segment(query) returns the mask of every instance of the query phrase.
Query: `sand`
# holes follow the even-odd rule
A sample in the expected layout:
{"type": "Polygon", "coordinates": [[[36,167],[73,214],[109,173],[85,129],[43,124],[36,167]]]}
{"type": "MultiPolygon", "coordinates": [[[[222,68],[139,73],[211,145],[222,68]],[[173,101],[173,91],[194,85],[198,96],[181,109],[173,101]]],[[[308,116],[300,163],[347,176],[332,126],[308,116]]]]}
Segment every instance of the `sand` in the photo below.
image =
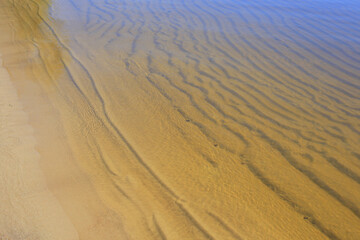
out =
{"type": "MultiPolygon", "coordinates": [[[[35,150],[36,141],[33,135],[34,130],[28,122],[28,115],[24,112],[22,103],[19,100],[16,90],[11,81],[7,70],[2,67],[0,69],[0,87],[1,91],[0,96],[0,140],[1,144],[0,153],[0,180],[1,184],[0,193],[0,239],[79,239],[76,230],[57,200],[47,187],[44,175],[39,164],[39,153],[35,150]]],[[[2,65],[2,60],[0,57],[0,65],[2,65]]]]}
{"type": "MultiPolygon", "coordinates": [[[[13,0],[1,2],[1,25],[0,50],[3,60],[1,96],[1,151],[10,153],[1,158],[1,208],[0,237],[7,239],[128,239],[358,239],[360,222],[359,107],[359,57],[358,32],[351,19],[341,18],[340,9],[334,2],[326,8],[326,17],[312,9],[320,8],[315,3],[305,2],[301,7],[296,3],[270,2],[271,8],[261,1],[234,2],[204,1],[72,1],[68,0],[34,1],[13,0]],[[298,9],[298,15],[293,15],[289,9],[298,9]]],[[[348,15],[356,19],[356,5],[346,9],[348,15]]]]}

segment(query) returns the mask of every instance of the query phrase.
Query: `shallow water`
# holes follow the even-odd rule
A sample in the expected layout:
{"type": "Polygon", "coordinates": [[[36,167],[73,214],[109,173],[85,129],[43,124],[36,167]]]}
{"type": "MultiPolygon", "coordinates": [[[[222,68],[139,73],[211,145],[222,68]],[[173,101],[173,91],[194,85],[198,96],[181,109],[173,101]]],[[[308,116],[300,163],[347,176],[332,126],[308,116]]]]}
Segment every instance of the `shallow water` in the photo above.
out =
{"type": "MultiPolygon", "coordinates": [[[[360,4],[356,1],[302,1],[166,0],[118,0],[114,1],[84,0],[23,1],[17,0],[10,7],[20,25],[15,32],[17,43],[27,45],[27,64],[34,75],[33,83],[40,87],[59,116],[58,122],[65,128],[66,140],[76,161],[95,187],[97,194],[104,204],[120,217],[128,239],[359,239],[360,213],[360,24],[360,4]]],[[[97,231],[107,231],[107,224],[100,224],[97,231]]],[[[24,90],[24,94],[31,95],[31,91],[24,90]]]]}

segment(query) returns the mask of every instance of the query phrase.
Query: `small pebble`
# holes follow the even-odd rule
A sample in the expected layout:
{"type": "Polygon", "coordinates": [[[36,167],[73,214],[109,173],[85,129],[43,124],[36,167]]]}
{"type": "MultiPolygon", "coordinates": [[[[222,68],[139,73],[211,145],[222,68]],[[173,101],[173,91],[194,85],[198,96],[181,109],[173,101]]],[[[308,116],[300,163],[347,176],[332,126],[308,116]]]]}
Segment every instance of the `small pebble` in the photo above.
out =
{"type": "Polygon", "coordinates": [[[215,147],[219,146],[217,145],[219,144],[214,144],[215,147]]]}
{"type": "Polygon", "coordinates": [[[186,119],[186,122],[190,122],[190,120],[188,119],[186,119]]]}

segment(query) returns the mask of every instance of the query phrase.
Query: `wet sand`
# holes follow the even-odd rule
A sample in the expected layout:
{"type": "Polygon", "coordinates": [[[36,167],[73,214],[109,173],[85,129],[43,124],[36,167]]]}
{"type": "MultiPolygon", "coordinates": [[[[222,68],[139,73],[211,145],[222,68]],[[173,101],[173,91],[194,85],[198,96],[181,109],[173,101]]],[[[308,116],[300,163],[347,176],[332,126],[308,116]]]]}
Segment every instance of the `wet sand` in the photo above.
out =
{"type": "MultiPolygon", "coordinates": [[[[45,181],[44,175],[39,165],[39,155],[35,148],[36,142],[33,136],[33,130],[28,121],[28,116],[24,111],[21,103],[18,98],[16,90],[11,82],[7,71],[1,67],[0,70],[0,87],[1,91],[0,96],[0,139],[1,143],[0,154],[0,179],[1,183],[0,194],[0,239],[78,239],[76,231],[53,194],[49,191],[45,181]]],[[[0,58],[0,65],[2,61],[0,58]]]]}
{"type": "Polygon", "coordinates": [[[356,25],[358,5],[349,0],[339,6],[330,2],[324,12],[319,12],[321,2],[288,3],[284,2],[186,1],[97,1],[79,0],[28,1],[17,0],[1,2],[1,25],[0,50],[2,55],[0,111],[1,154],[1,159],[0,238],[11,239],[358,239],[360,235],[360,164],[360,135],[359,30],[356,25]]]}

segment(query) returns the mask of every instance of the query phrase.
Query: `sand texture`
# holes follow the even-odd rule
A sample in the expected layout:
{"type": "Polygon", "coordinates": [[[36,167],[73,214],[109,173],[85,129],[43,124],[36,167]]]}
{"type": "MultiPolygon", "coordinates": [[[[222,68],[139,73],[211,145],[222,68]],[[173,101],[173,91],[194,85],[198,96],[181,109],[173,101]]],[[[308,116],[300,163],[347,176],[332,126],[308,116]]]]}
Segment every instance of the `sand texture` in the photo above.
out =
{"type": "MultiPolygon", "coordinates": [[[[49,191],[46,184],[44,176],[39,165],[39,155],[35,148],[36,142],[33,136],[33,129],[28,123],[28,116],[24,111],[21,103],[18,98],[16,90],[11,82],[7,71],[1,67],[0,70],[0,114],[0,175],[0,239],[27,239],[31,240],[40,239],[77,239],[77,232],[65,214],[58,202],[49,191]]],[[[3,63],[0,57],[0,66],[3,63]]]]}
{"type": "Polygon", "coordinates": [[[355,1],[295,1],[167,0],[1,0],[0,5],[0,51],[3,59],[0,82],[0,238],[15,240],[31,239],[133,239],[137,240],[166,239],[360,239],[360,26],[360,4],[355,1]]]}

